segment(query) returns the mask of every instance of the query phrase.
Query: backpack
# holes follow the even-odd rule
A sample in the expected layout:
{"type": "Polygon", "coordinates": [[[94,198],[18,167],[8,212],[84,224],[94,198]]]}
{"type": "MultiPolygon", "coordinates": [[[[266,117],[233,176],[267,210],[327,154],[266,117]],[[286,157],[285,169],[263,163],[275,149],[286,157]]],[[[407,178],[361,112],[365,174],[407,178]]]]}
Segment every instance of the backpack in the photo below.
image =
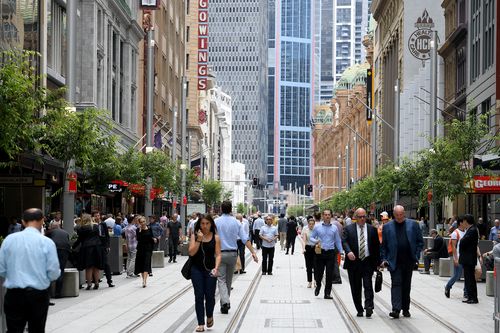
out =
{"type": "MultiPolygon", "coordinates": [[[[453,255],[452,238],[449,239],[448,248],[448,253],[451,257],[453,255]]],[[[460,232],[459,234],[458,229],[456,229],[452,232],[456,233],[457,237],[457,245],[460,238],[460,232]]]]}

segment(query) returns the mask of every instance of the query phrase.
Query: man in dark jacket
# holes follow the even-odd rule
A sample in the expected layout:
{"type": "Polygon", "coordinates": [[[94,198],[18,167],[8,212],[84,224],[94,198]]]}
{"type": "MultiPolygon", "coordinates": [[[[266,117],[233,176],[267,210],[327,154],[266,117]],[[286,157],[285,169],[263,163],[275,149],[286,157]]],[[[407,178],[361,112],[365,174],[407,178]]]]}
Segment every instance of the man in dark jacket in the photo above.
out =
{"type": "Polygon", "coordinates": [[[56,221],[52,221],[50,224],[50,229],[46,232],[46,236],[54,242],[56,246],[58,259],[61,271],[61,273],[59,277],[56,281],[55,298],[61,298],[62,294],[64,271],[67,261],[69,257],[71,247],[70,242],[70,236],[65,230],[61,229],[60,222],[56,221]]]}
{"type": "Polygon", "coordinates": [[[447,248],[443,238],[439,235],[436,229],[432,229],[430,233],[431,237],[435,240],[432,248],[424,250],[424,270],[421,274],[430,274],[429,270],[430,270],[431,259],[439,260],[439,258],[448,258],[447,248]]]}
{"type": "Polygon", "coordinates": [[[387,267],[391,275],[391,295],[392,311],[388,314],[393,318],[398,318],[402,309],[404,317],[410,317],[411,315],[409,311],[410,303],[411,283],[413,268],[418,261],[424,244],[421,230],[417,222],[406,218],[404,207],[400,205],[396,205],[393,211],[395,219],[384,225],[382,233],[381,258],[384,267],[387,267]]]}
{"type": "Polygon", "coordinates": [[[466,214],[461,218],[466,232],[460,241],[459,252],[459,264],[461,264],[463,268],[465,284],[465,288],[467,292],[468,299],[464,300],[463,303],[474,304],[478,303],[477,292],[477,288],[475,276],[475,267],[477,263],[477,250],[479,234],[473,216],[469,214],[466,214]]]}
{"type": "Polygon", "coordinates": [[[345,227],[342,237],[342,245],[346,255],[344,267],[348,272],[351,293],[357,312],[358,317],[363,317],[363,310],[361,293],[363,284],[364,289],[366,317],[371,317],[374,306],[374,295],[372,283],[372,279],[373,273],[379,264],[380,258],[380,244],[377,229],[366,222],[366,212],[362,207],[355,211],[356,222],[345,227]]]}
{"type": "Polygon", "coordinates": [[[95,223],[98,224],[99,230],[99,237],[101,241],[101,245],[103,253],[104,272],[106,277],[108,286],[110,287],[114,287],[111,271],[108,260],[108,256],[110,249],[110,238],[107,223],[101,220],[101,215],[99,211],[94,211],[92,215],[95,223]]]}

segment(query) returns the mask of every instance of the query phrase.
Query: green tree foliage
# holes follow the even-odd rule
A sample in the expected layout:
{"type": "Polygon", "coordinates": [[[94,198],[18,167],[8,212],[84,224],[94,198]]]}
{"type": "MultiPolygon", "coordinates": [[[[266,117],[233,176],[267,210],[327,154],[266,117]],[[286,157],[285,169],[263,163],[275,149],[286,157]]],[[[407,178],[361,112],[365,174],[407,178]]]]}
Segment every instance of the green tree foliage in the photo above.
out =
{"type": "Polygon", "coordinates": [[[51,128],[46,126],[47,114],[51,115],[59,110],[65,110],[66,102],[62,97],[63,91],[59,90],[51,91],[43,89],[37,86],[40,79],[32,63],[39,56],[35,52],[27,51],[6,51],[0,53],[1,62],[0,70],[0,153],[6,157],[0,166],[13,165],[17,163],[20,154],[24,152],[39,152],[43,147],[40,137],[51,128]]]}
{"type": "Polygon", "coordinates": [[[288,216],[293,216],[297,217],[298,216],[302,216],[303,214],[303,207],[300,205],[298,205],[288,206],[286,212],[288,216]]]}
{"type": "Polygon", "coordinates": [[[217,180],[207,180],[202,182],[202,197],[204,201],[209,207],[213,207],[215,204],[220,202],[222,198],[223,190],[223,186],[221,182],[217,180]]]}
{"type": "Polygon", "coordinates": [[[246,214],[247,212],[247,206],[243,203],[238,203],[236,208],[237,212],[237,213],[242,214],[246,214]]]}

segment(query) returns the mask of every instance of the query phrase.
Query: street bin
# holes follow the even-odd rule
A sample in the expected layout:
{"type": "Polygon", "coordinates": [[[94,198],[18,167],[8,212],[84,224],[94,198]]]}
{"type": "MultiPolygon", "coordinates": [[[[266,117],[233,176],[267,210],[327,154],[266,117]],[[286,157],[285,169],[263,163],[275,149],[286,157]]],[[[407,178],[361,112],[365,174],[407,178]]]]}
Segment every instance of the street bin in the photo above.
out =
{"type": "Polygon", "coordinates": [[[79,296],[79,272],[77,269],[73,268],[66,268],[64,271],[62,294],[63,297],[75,297],[79,296]]]}
{"type": "Polygon", "coordinates": [[[445,258],[439,258],[439,276],[442,277],[450,277],[451,275],[451,265],[450,263],[451,261],[449,257],[445,258]]]}
{"type": "Polygon", "coordinates": [[[486,289],[485,287],[486,292],[486,296],[494,296],[494,271],[487,271],[486,274],[486,289]]]}
{"type": "Polygon", "coordinates": [[[165,266],[164,261],[164,251],[153,251],[152,256],[152,268],[162,268],[165,266]]]}
{"type": "Polygon", "coordinates": [[[122,273],[123,269],[123,255],[122,238],[119,236],[110,236],[110,250],[108,254],[108,260],[112,274],[116,274],[118,275],[122,273]]]}

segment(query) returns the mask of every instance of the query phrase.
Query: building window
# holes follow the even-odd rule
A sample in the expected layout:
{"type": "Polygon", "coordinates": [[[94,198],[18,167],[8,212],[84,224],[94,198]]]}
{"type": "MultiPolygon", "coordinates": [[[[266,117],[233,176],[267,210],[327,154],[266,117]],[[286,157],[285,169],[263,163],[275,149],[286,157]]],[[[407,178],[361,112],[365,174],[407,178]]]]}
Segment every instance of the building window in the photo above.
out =
{"type": "Polygon", "coordinates": [[[471,83],[477,79],[480,74],[480,54],[481,24],[481,18],[480,20],[481,12],[481,0],[472,0],[471,3],[471,48],[470,77],[471,83]]]}
{"type": "Polygon", "coordinates": [[[491,67],[494,63],[495,49],[494,50],[495,28],[495,0],[484,0],[483,9],[483,68],[483,73],[491,67]]]}
{"type": "Polygon", "coordinates": [[[47,19],[47,63],[50,68],[58,73],[62,76],[65,76],[66,72],[66,51],[67,47],[66,42],[66,10],[60,5],[58,1],[52,0],[48,6],[47,19]]]}

